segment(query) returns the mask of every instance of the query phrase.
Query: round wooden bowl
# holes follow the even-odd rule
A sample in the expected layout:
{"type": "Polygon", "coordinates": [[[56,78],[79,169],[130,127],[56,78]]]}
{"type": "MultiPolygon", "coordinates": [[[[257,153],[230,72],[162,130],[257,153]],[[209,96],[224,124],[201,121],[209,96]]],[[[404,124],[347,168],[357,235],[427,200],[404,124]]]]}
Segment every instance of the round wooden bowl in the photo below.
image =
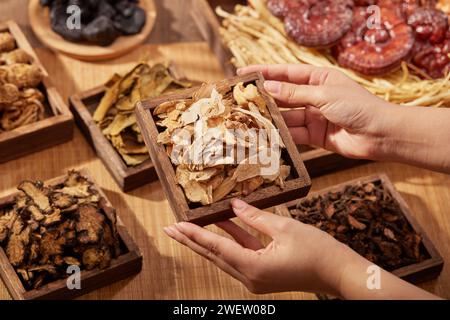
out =
{"type": "Polygon", "coordinates": [[[52,50],[57,51],[74,58],[85,61],[101,61],[116,58],[125,54],[131,51],[144,42],[150,34],[154,26],[156,18],[156,10],[154,0],[140,0],[140,5],[147,13],[147,20],[146,24],[140,33],[132,36],[120,36],[112,45],[105,47],[84,43],[74,43],[66,40],[51,29],[49,9],[41,7],[38,0],[29,0],[28,10],[29,19],[31,27],[36,35],[43,44],[52,50]]]}

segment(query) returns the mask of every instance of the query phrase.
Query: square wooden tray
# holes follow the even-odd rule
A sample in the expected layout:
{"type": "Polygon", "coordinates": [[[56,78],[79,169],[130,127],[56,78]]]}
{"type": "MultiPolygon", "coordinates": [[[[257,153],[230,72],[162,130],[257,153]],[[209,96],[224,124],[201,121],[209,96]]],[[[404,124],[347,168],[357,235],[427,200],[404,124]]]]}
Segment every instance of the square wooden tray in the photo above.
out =
{"type": "MultiPolygon", "coordinates": [[[[206,225],[225,220],[234,216],[230,204],[230,198],[210,205],[194,208],[189,205],[182,189],[176,182],[175,171],[163,145],[157,143],[158,129],[152,114],[153,109],[163,102],[189,98],[199,88],[193,88],[178,93],[139,103],[136,110],[138,122],[161,182],[173,211],[179,221],[186,221],[202,225],[206,225]]],[[[220,86],[224,84],[233,86],[240,82],[249,83],[255,83],[266,101],[269,111],[286,147],[286,152],[293,170],[295,178],[287,181],[285,189],[281,191],[279,187],[273,186],[254,192],[242,199],[255,206],[264,209],[297,198],[305,196],[309,191],[311,184],[309,176],[279,110],[274,101],[265,91],[263,87],[264,80],[261,74],[256,73],[233,78],[216,83],[220,86]]]]}
{"type": "MultiPolygon", "coordinates": [[[[94,149],[120,188],[125,192],[135,189],[158,179],[153,163],[150,158],[138,166],[131,167],[126,164],[121,156],[110,142],[104,135],[99,127],[93,119],[93,115],[105,93],[107,89],[104,85],[73,95],[69,98],[70,108],[75,118],[76,123],[89,143],[94,149]]],[[[175,78],[184,79],[184,77],[174,64],[169,65],[170,72],[175,78]]]]}
{"type": "MultiPolygon", "coordinates": [[[[126,278],[140,272],[142,268],[142,255],[120,219],[119,215],[117,218],[117,228],[120,240],[125,253],[117,258],[112,260],[110,267],[103,270],[85,270],[81,272],[81,290],[70,290],[67,288],[66,279],[57,280],[38,289],[30,290],[25,289],[19,277],[13,267],[10,263],[3,248],[0,246],[0,276],[13,299],[18,300],[67,299],[72,299],[90,292],[96,289],[110,284],[126,278]]],[[[80,170],[80,173],[94,183],[95,188],[106,201],[106,206],[113,208],[111,203],[98,185],[91,178],[87,170],[80,170]]],[[[17,192],[9,196],[0,199],[0,208],[7,206],[14,202],[15,197],[21,193],[17,192]]],[[[55,185],[61,183],[65,180],[66,176],[62,176],[46,182],[46,185],[55,185]]]]}
{"type": "Polygon", "coordinates": [[[44,78],[43,83],[40,88],[45,95],[49,106],[49,112],[53,115],[38,122],[20,127],[11,131],[0,133],[0,164],[40,150],[69,141],[73,138],[73,127],[74,123],[72,114],[51,81],[50,77],[42,65],[27,39],[17,24],[14,21],[0,22],[0,32],[8,31],[15,38],[17,46],[27,52],[34,59],[33,63],[39,66],[44,74],[44,78]]]}
{"type": "MultiPolygon", "coordinates": [[[[235,5],[244,5],[248,2],[245,0],[233,0],[229,1],[221,0],[197,0],[192,2],[191,11],[191,15],[203,37],[209,45],[211,50],[215,55],[219,61],[227,77],[233,77],[236,73],[236,68],[230,63],[232,55],[230,51],[223,43],[221,39],[220,32],[221,23],[214,11],[216,5],[221,5],[225,10],[232,11],[235,5]]],[[[301,156],[308,171],[312,178],[353,167],[367,163],[367,161],[356,160],[347,158],[332,152],[323,149],[313,148],[298,147],[301,151],[301,156]]]]}
{"type": "MultiPolygon", "coordinates": [[[[382,173],[353,180],[343,183],[309,194],[305,199],[310,199],[331,192],[343,191],[346,186],[377,181],[381,181],[384,187],[392,196],[398,204],[404,216],[416,233],[422,237],[423,247],[428,254],[430,258],[419,263],[403,267],[392,271],[393,274],[407,281],[415,284],[431,280],[437,278],[443,269],[444,261],[439,253],[424,230],[415,218],[413,212],[386,174],[382,173]]],[[[274,208],[274,213],[292,218],[290,210],[295,208],[297,204],[300,200],[294,200],[274,208]]],[[[325,295],[317,295],[322,299],[333,299],[332,297],[325,295]]]]}

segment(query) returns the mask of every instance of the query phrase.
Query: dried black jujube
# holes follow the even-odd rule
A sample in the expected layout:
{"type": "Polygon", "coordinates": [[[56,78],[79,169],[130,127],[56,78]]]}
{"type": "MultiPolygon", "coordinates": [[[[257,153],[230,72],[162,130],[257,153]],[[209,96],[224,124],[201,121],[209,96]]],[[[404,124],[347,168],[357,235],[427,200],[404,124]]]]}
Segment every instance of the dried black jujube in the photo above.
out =
{"type": "Polygon", "coordinates": [[[83,38],[89,42],[96,43],[102,46],[107,46],[113,43],[119,35],[119,33],[114,26],[113,22],[108,17],[104,16],[99,16],[83,29],[82,34],[83,38]]]}
{"type": "Polygon", "coordinates": [[[40,0],[40,5],[50,7],[50,15],[52,30],[60,35],[67,40],[73,42],[80,42],[84,41],[103,46],[110,46],[119,36],[126,35],[133,35],[139,33],[146,24],[146,12],[138,6],[140,2],[137,0],[40,0]],[[80,8],[81,16],[81,24],[80,28],[68,28],[68,22],[73,12],[67,12],[68,7],[74,5],[80,8]]]}

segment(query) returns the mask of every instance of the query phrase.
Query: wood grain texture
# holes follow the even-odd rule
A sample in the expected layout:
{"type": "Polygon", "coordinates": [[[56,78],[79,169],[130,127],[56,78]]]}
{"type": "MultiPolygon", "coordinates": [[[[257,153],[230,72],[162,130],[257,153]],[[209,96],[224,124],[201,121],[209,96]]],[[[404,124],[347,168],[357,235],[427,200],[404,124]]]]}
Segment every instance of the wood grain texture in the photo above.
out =
{"type": "MultiPolygon", "coordinates": [[[[96,181],[103,189],[114,206],[120,212],[127,210],[134,214],[120,215],[122,220],[144,255],[143,271],[137,276],[85,295],[82,299],[316,299],[313,294],[295,293],[274,294],[258,296],[248,293],[244,286],[219,270],[209,262],[167,238],[161,228],[175,222],[160,184],[156,182],[123,195],[111,176],[77,129],[74,140],[65,144],[0,166],[0,196],[9,195],[21,179],[47,179],[64,174],[71,168],[87,167],[96,181]]],[[[321,177],[313,180],[313,190],[319,190],[343,182],[379,172],[386,172],[414,212],[416,218],[444,258],[446,264],[442,273],[438,279],[420,286],[445,298],[450,298],[450,213],[448,207],[450,200],[450,178],[446,175],[398,164],[382,163],[371,163],[366,165],[321,177]]],[[[84,63],[54,54],[42,49],[37,51],[58,89],[66,100],[73,93],[89,89],[105,82],[114,71],[123,72],[130,68],[143,53],[147,52],[155,59],[166,57],[175,61],[189,78],[214,81],[225,78],[219,64],[210,52],[207,44],[192,43],[158,47],[146,46],[122,58],[105,63],[84,63]]],[[[201,36],[188,12],[191,0],[157,1],[158,13],[156,26],[148,41],[155,43],[171,43],[179,41],[199,41],[201,36]]],[[[1,18],[17,18],[27,33],[27,37],[32,37],[25,11],[27,0],[2,0],[0,4],[1,18]]],[[[0,282],[0,299],[11,299],[5,288],[0,282]]],[[[223,234],[215,227],[207,228],[223,234]]],[[[35,39],[33,44],[43,46],[35,39]]]]}

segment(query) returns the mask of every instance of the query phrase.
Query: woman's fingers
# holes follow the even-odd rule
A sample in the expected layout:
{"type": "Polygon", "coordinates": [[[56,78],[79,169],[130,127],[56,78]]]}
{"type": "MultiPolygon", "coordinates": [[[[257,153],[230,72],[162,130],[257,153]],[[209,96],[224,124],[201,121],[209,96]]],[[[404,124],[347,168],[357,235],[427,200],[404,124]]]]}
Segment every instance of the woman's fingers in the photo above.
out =
{"type": "Polygon", "coordinates": [[[274,238],[282,231],[284,226],[286,226],[286,218],[281,217],[258,209],[254,207],[249,205],[243,201],[239,199],[233,199],[231,202],[234,213],[246,224],[260,232],[272,238],[274,238]]]}
{"type": "Polygon", "coordinates": [[[293,127],[289,128],[289,131],[296,145],[311,145],[311,138],[310,133],[307,127],[296,127],[292,128],[293,127]]]}
{"type": "Polygon", "coordinates": [[[329,79],[329,75],[335,71],[325,68],[321,68],[303,64],[293,64],[291,65],[285,64],[279,65],[255,65],[239,69],[237,74],[241,75],[256,72],[261,72],[266,80],[272,80],[299,84],[316,85],[324,84],[325,80],[329,79]]]}
{"type": "Polygon", "coordinates": [[[234,268],[224,260],[214,254],[212,254],[210,250],[197,243],[184,234],[180,229],[175,226],[172,226],[164,228],[165,233],[170,237],[181,244],[184,245],[201,256],[211,261],[218,267],[225,272],[231,275],[231,276],[245,284],[246,280],[245,276],[234,268]]]}
{"type": "Polygon", "coordinates": [[[219,258],[223,260],[233,267],[238,270],[243,266],[251,262],[251,258],[254,251],[244,248],[239,244],[232,240],[209,231],[194,224],[182,222],[175,225],[178,230],[192,241],[206,250],[206,254],[209,259],[219,258]]]}
{"type": "Polygon", "coordinates": [[[304,109],[301,109],[297,110],[293,110],[281,111],[281,113],[284,119],[287,126],[290,127],[304,127],[306,124],[306,116],[305,111],[304,109]]]}
{"type": "Polygon", "coordinates": [[[241,245],[246,248],[257,251],[264,248],[260,241],[249,233],[233,222],[228,220],[228,221],[219,222],[216,225],[223,230],[229,234],[241,245]]]}
{"type": "Polygon", "coordinates": [[[264,87],[269,94],[275,99],[281,102],[286,106],[298,108],[298,107],[309,106],[313,106],[320,109],[323,106],[331,99],[327,99],[327,92],[325,86],[318,86],[298,85],[286,82],[274,81],[265,81],[264,87]]]}

